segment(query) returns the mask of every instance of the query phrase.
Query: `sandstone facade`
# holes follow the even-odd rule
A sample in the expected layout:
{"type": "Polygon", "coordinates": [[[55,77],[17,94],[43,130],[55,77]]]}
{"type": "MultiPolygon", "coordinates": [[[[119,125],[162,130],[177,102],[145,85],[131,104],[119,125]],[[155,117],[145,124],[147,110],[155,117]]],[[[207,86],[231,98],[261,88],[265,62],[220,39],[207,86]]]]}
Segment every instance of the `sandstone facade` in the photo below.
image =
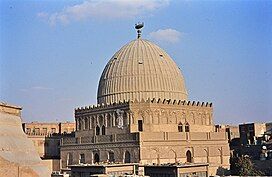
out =
{"type": "Polygon", "coordinates": [[[31,140],[29,140],[25,134],[22,129],[22,125],[20,116],[21,114],[21,108],[16,106],[9,105],[4,103],[0,103],[0,177],[8,177],[12,176],[17,177],[47,177],[51,175],[46,165],[43,163],[35,149],[35,148],[31,140]]]}
{"type": "Polygon", "coordinates": [[[212,114],[212,105],[208,103],[190,102],[186,101],[156,100],[127,102],[105,105],[100,105],[91,107],[79,108],[75,110],[76,124],[76,131],[75,138],[65,138],[62,143],[61,150],[62,167],[64,168],[68,165],[82,163],[111,162],[120,162],[124,163],[133,162],[139,162],[143,164],[155,164],[180,162],[197,163],[209,163],[209,174],[216,175],[218,167],[229,168],[229,158],[230,154],[228,140],[226,132],[213,132],[214,128],[212,114]]]}

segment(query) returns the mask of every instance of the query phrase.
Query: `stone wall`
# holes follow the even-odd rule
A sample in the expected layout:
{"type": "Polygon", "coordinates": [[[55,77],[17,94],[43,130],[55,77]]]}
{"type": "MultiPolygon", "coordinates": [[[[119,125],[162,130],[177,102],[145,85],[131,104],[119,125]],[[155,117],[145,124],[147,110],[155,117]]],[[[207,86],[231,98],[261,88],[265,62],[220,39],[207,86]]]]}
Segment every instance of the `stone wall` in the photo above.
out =
{"type": "Polygon", "coordinates": [[[211,103],[205,103],[175,100],[152,100],[148,100],[123,102],[103,105],[105,104],[81,108],[76,108],[75,113],[76,125],[77,129],[75,138],[63,139],[61,150],[61,156],[63,160],[63,167],[66,167],[69,154],[73,157],[73,163],[78,164],[80,159],[80,154],[85,154],[86,163],[94,163],[94,154],[98,154],[101,161],[108,161],[110,158],[109,152],[114,152],[114,157],[116,162],[124,162],[124,154],[128,149],[133,162],[139,162],[144,164],[157,163],[165,163],[186,162],[188,159],[186,154],[189,150],[191,154],[191,162],[202,163],[210,163],[209,174],[215,175],[218,167],[229,168],[229,158],[230,154],[228,140],[226,132],[215,132],[213,121],[213,109],[211,103]],[[100,129],[104,126],[105,130],[102,134],[97,135],[96,127],[100,129]],[[142,122],[142,127],[139,126],[142,122]]]}
{"type": "Polygon", "coordinates": [[[45,155],[45,136],[43,135],[29,135],[27,136],[31,141],[32,139],[32,141],[34,145],[36,150],[41,158],[43,158],[45,155]]]}
{"type": "Polygon", "coordinates": [[[83,163],[92,164],[97,163],[95,159],[95,157],[96,153],[99,157],[99,162],[110,162],[109,152],[114,154],[114,162],[120,162],[124,163],[125,161],[125,154],[127,151],[130,155],[130,161],[128,162],[139,162],[139,144],[135,143],[130,143],[122,142],[124,143],[119,143],[111,144],[113,143],[108,143],[89,145],[82,145],[84,144],[73,146],[62,146],[61,152],[62,168],[66,168],[69,165],[75,164],[79,164],[80,162],[80,154],[84,154],[85,158],[85,162],[83,163]]]}
{"type": "Polygon", "coordinates": [[[135,159],[141,160],[139,161],[144,164],[185,162],[187,161],[186,152],[189,150],[192,154],[192,162],[199,163],[210,163],[209,174],[215,175],[219,167],[229,168],[229,158],[230,154],[227,134],[224,132],[208,132],[204,133],[200,132],[141,132],[139,133],[108,135],[102,135],[93,137],[93,141],[89,143],[82,142],[82,137],[80,141],[75,138],[63,139],[63,143],[61,151],[62,153],[63,164],[67,164],[67,159],[68,153],[73,153],[73,163],[77,164],[79,161],[80,154],[84,153],[86,158],[86,163],[94,163],[94,154],[98,153],[101,161],[106,162],[109,158],[109,151],[114,152],[115,160],[117,162],[124,162],[124,153],[127,149],[128,151],[135,154],[139,153],[139,157],[133,157],[133,162],[140,162],[135,159]],[[139,144],[139,146],[135,146],[135,144],[139,144]],[[134,145],[130,144],[134,142],[134,145]]]}
{"type": "Polygon", "coordinates": [[[68,165],[69,155],[71,160],[70,166],[72,164],[78,164],[80,159],[80,154],[84,154],[85,158],[85,163],[93,164],[95,162],[94,158],[94,154],[98,154],[100,162],[105,162],[109,160],[109,152],[114,152],[114,162],[124,162],[124,153],[129,151],[130,157],[130,162],[139,162],[139,137],[138,133],[133,133],[131,134],[124,134],[104,135],[100,135],[91,137],[69,138],[62,138],[61,151],[62,167],[64,168],[68,165]]]}
{"type": "Polygon", "coordinates": [[[6,160],[0,156],[0,173],[1,177],[39,177],[39,175],[32,169],[28,166],[22,166],[18,164],[11,162],[7,160],[6,160]]]}
{"type": "Polygon", "coordinates": [[[213,120],[212,116],[213,112],[211,103],[189,102],[183,101],[159,100],[134,101],[103,105],[99,105],[79,108],[75,109],[76,129],[76,137],[80,137],[98,135],[123,134],[133,132],[139,132],[139,121],[142,121],[143,127],[142,131],[149,132],[177,132],[181,131],[198,132],[210,132],[214,131],[213,120]],[[180,125],[181,129],[178,129],[180,125]]]}
{"type": "Polygon", "coordinates": [[[60,171],[60,159],[45,159],[44,158],[43,163],[47,165],[50,171],[51,172],[56,171],[60,171]]]}
{"type": "MultiPolygon", "coordinates": [[[[62,135],[49,136],[39,135],[35,135],[31,134],[33,135],[27,135],[28,139],[32,140],[37,152],[38,152],[40,157],[43,159],[55,158],[59,158],[60,156],[60,149],[59,151],[60,142],[62,135]]],[[[65,136],[64,134],[63,136],[65,136]]]]}
{"type": "Polygon", "coordinates": [[[230,153],[227,136],[226,132],[209,132],[205,133],[199,132],[200,133],[194,132],[189,133],[185,132],[176,133],[172,132],[155,132],[149,133],[142,132],[140,135],[140,140],[141,144],[140,148],[141,152],[140,155],[141,163],[153,164],[168,163],[173,163],[180,162],[182,163],[187,162],[187,151],[190,151],[192,158],[192,162],[197,163],[209,163],[209,175],[216,175],[219,168],[229,168],[229,161],[230,153]]]}
{"type": "Polygon", "coordinates": [[[211,103],[205,103],[185,101],[180,101],[162,100],[150,100],[138,102],[137,101],[133,102],[130,106],[131,112],[131,132],[138,132],[138,120],[143,120],[143,131],[152,132],[178,132],[178,125],[182,126],[182,131],[187,131],[185,127],[187,124],[190,132],[210,132],[214,130],[213,125],[213,120],[212,116],[213,112],[211,103]]]}
{"type": "Polygon", "coordinates": [[[12,176],[17,177],[17,176],[38,177],[46,177],[50,176],[50,172],[46,165],[43,164],[41,159],[36,151],[32,141],[26,136],[22,129],[22,125],[20,115],[21,108],[1,103],[0,104],[0,168],[0,177],[8,177],[12,176]]]}

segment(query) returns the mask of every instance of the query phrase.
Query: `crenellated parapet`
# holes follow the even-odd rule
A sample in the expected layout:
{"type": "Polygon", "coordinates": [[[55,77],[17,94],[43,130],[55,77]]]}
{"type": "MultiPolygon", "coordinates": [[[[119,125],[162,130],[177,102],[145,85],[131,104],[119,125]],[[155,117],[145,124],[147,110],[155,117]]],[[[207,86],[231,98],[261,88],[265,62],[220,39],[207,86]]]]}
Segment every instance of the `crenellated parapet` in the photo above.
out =
{"type": "Polygon", "coordinates": [[[191,106],[208,107],[212,107],[212,103],[204,102],[195,101],[179,100],[163,99],[159,99],[161,98],[157,99],[153,98],[154,99],[140,100],[142,101],[135,100],[130,102],[135,103],[150,103],[157,104],[172,105],[176,105],[191,106]]]}
{"type": "Polygon", "coordinates": [[[144,103],[156,104],[173,105],[191,106],[204,107],[212,107],[212,103],[206,102],[192,101],[180,100],[162,99],[158,99],[152,98],[154,99],[149,99],[145,100],[143,99],[139,101],[139,100],[136,99],[134,100],[125,101],[127,100],[117,102],[104,104],[105,103],[93,105],[82,107],[75,108],[75,111],[78,112],[82,112],[91,110],[96,111],[94,110],[108,109],[112,108],[121,107],[127,106],[131,104],[144,103]]]}
{"type": "Polygon", "coordinates": [[[93,105],[82,107],[75,108],[75,112],[82,112],[92,110],[92,111],[104,109],[108,109],[112,108],[121,107],[127,106],[129,103],[129,101],[124,101],[126,100],[112,103],[103,104],[105,103],[93,105]]]}

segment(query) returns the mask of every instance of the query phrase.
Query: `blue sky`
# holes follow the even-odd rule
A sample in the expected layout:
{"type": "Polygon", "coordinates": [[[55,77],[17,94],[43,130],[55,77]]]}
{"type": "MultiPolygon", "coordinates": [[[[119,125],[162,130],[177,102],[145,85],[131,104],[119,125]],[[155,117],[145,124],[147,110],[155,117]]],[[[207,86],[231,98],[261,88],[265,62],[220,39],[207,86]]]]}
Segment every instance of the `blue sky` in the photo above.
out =
{"type": "Polygon", "coordinates": [[[181,69],[185,78],[190,100],[212,102],[214,107],[214,123],[223,123],[234,124],[246,122],[259,122],[272,121],[272,1],[144,1],[140,0],[127,1],[23,1],[1,1],[0,48],[0,100],[23,107],[23,121],[58,121],[73,120],[73,112],[75,107],[95,104],[97,88],[100,75],[105,65],[112,55],[123,45],[136,38],[134,24],[142,20],[145,24],[142,37],[154,42],[167,51],[181,69]]]}

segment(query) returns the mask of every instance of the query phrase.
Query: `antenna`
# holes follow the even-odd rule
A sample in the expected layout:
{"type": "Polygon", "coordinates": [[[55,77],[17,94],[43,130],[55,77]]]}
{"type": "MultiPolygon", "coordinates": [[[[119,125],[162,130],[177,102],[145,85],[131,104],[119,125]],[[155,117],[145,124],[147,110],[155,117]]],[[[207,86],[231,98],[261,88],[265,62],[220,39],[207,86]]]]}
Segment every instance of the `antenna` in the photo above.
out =
{"type": "Polygon", "coordinates": [[[140,30],[144,27],[144,23],[142,22],[143,23],[137,22],[139,23],[135,24],[135,28],[137,31],[137,38],[140,38],[141,36],[142,31],[140,30]]]}

